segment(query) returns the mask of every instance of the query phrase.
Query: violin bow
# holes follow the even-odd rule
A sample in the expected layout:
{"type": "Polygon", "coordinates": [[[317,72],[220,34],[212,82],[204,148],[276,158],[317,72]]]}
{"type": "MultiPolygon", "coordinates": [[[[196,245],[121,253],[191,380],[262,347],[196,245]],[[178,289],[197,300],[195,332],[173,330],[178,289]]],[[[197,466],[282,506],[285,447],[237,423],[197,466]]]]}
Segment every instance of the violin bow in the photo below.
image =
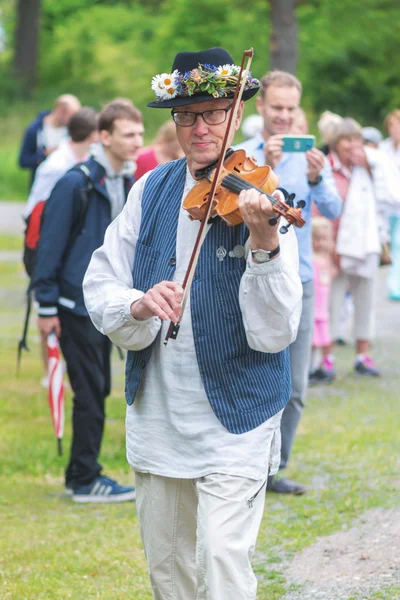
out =
{"type": "Polygon", "coordinates": [[[209,195],[208,209],[205,217],[202,221],[199,230],[182,286],[184,293],[181,303],[181,314],[179,320],[175,323],[171,321],[163,345],[167,345],[169,338],[176,339],[179,331],[180,324],[187,302],[191,286],[198,261],[202,245],[206,236],[207,230],[206,226],[210,219],[213,207],[215,193],[217,185],[227,149],[228,141],[232,131],[232,128],[236,120],[240,104],[246,83],[254,53],[252,47],[248,50],[244,51],[240,67],[237,84],[235,90],[232,104],[232,108],[229,115],[228,123],[223,140],[222,146],[215,171],[209,195]],[[247,57],[247,62],[245,67],[243,66],[247,57]]]}

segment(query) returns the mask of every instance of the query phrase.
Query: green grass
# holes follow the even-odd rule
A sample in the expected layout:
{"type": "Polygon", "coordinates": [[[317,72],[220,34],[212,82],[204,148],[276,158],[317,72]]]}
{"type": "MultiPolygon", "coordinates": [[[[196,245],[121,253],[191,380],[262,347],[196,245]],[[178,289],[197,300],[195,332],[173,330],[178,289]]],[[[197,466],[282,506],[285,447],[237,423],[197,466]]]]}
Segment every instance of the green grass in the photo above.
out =
{"type": "Polygon", "coordinates": [[[23,245],[23,241],[22,236],[4,234],[0,234],[0,251],[22,251],[23,245]]]}
{"type": "Polygon", "coordinates": [[[21,169],[18,164],[18,158],[24,130],[27,125],[34,117],[35,113],[35,109],[28,107],[19,107],[16,111],[0,119],[0,137],[1,141],[0,154],[0,200],[15,201],[26,201],[29,192],[30,170],[26,169],[21,169]]]}
{"type": "Polygon", "coordinates": [[[29,193],[29,183],[30,173],[25,169],[23,170],[17,165],[19,148],[18,144],[13,143],[9,145],[3,146],[0,150],[0,199],[10,201],[25,201],[29,193]]]}
{"type": "MultiPolygon", "coordinates": [[[[71,398],[68,393],[66,410],[65,457],[58,458],[45,393],[39,384],[41,374],[38,341],[33,318],[30,333],[31,352],[24,354],[20,378],[15,377],[15,347],[22,328],[23,298],[26,282],[22,267],[13,263],[0,263],[0,432],[0,598],[10,600],[94,599],[109,600],[152,600],[134,504],[129,503],[118,506],[77,506],[63,495],[63,474],[71,432],[70,424],[71,398]]],[[[260,582],[258,599],[281,600],[286,590],[285,565],[295,553],[322,537],[351,525],[354,518],[373,507],[392,507],[398,505],[399,487],[398,421],[399,357],[400,344],[394,338],[376,348],[381,353],[387,377],[377,380],[360,380],[351,374],[352,351],[347,348],[340,351],[338,369],[341,376],[333,386],[312,390],[300,427],[288,476],[310,485],[311,491],[303,497],[286,498],[268,494],[255,557],[255,569],[260,582]]],[[[124,432],[123,365],[114,357],[114,391],[107,404],[107,423],[101,458],[107,473],[128,484],[133,478],[125,459],[124,432]]],[[[383,581],[380,590],[368,599],[394,600],[399,597],[400,587],[385,587],[383,581]]]]}

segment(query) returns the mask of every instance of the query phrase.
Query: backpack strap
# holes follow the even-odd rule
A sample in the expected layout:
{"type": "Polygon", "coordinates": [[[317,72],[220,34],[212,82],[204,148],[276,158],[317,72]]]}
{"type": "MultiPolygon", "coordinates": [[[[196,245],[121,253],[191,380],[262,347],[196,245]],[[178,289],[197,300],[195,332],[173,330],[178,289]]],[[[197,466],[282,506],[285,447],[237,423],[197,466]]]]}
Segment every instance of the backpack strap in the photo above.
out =
{"type": "Polygon", "coordinates": [[[83,230],[90,199],[90,193],[94,188],[94,183],[89,169],[85,163],[81,163],[70,169],[82,172],[84,174],[85,180],[84,186],[79,189],[80,199],[81,199],[79,216],[76,222],[63,256],[63,261],[67,257],[72,248],[75,241],[78,236],[83,230]]]}

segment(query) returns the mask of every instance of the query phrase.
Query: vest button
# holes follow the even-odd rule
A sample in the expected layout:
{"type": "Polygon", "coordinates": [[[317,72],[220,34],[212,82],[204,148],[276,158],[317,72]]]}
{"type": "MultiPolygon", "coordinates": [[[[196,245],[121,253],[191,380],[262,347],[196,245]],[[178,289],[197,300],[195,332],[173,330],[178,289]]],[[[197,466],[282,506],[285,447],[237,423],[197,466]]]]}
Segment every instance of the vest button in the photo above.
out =
{"type": "Polygon", "coordinates": [[[176,264],[176,259],[175,257],[171,257],[168,262],[170,266],[175,266],[176,264]]]}

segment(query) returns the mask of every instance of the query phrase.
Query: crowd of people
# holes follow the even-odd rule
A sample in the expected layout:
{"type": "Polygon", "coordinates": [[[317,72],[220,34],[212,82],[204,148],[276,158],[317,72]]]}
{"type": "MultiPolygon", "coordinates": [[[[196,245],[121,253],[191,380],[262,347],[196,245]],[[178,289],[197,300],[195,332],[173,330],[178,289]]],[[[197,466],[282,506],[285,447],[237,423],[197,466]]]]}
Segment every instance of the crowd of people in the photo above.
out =
{"type": "Polygon", "coordinates": [[[373,127],[362,128],[355,120],[325,111],[318,123],[322,145],[303,152],[284,152],[284,137],[309,135],[308,119],[300,106],[303,89],[299,79],[288,73],[272,70],[258,81],[247,75],[242,100],[230,119],[238,70],[230,54],[222,48],[177,53],[170,74],[155,75],[152,84],[156,97],[147,107],[170,110],[172,118],[164,124],[150,148],[143,148],[143,114],[127,99],[114,99],[98,113],[69,94],[59,97],[52,111],[42,113],[26,131],[20,157],[20,166],[32,169],[32,184],[25,214],[29,229],[36,222],[38,244],[29,269],[43,343],[53,330],[59,339],[73,393],[73,436],[64,485],[75,502],[115,502],[135,499],[154,598],[255,600],[257,583],[250,564],[263,512],[266,493],[305,494],[307,487],[282,475],[289,461],[310,384],[330,382],[336,377],[333,345],[342,339],[345,307],[353,306],[356,374],[364,377],[381,375],[370,354],[374,330],[374,290],[378,267],[391,243],[389,298],[400,300],[400,110],[392,111],[385,120],[387,140],[373,127]],[[184,199],[218,158],[227,138],[228,148],[241,126],[244,103],[258,93],[256,114],[242,124],[246,140],[237,146],[279,176],[279,187],[269,198],[252,187],[238,193],[238,207],[242,222],[231,227],[219,216],[201,224],[184,210],[184,199]],[[135,487],[125,487],[103,474],[99,456],[105,421],[105,401],[111,386],[110,352],[112,344],[128,351],[126,369],[126,433],[128,462],[135,473],[135,487]],[[272,204],[292,194],[303,203],[304,227],[283,229],[272,204]],[[191,278],[192,250],[199,238],[201,246],[191,278]],[[175,324],[173,338],[167,343],[170,321],[175,324]]]}
{"type": "MultiPolygon", "coordinates": [[[[349,314],[352,315],[356,357],[354,367],[357,373],[369,376],[379,376],[380,372],[370,355],[371,343],[374,336],[374,295],[378,266],[390,266],[387,281],[389,299],[398,300],[400,296],[398,279],[400,270],[397,226],[400,213],[400,110],[395,110],[388,114],[383,125],[388,134],[386,140],[378,129],[370,126],[362,128],[355,120],[327,111],[322,114],[317,124],[321,141],[321,150],[326,157],[336,188],[344,204],[339,217],[329,222],[313,197],[312,214],[312,242],[313,284],[315,293],[314,314],[313,352],[309,366],[309,384],[333,381],[336,376],[334,346],[347,344],[349,314]]],[[[254,146],[254,142],[266,139],[262,120],[253,121],[253,114],[248,123],[256,123],[257,130],[252,136],[248,136],[246,119],[242,127],[244,136],[253,138],[244,144],[261,162],[262,156],[253,151],[263,147],[254,146]]],[[[299,136],[309,134],[307,118],[303,110],[299,107],[294,110],[290,134],[299,136]]],[[[284,165],[281,161],[277,172],[284,165]]]]}
{"type": "MultiPolygon", "coordinates": [[[[326,236],[325,242],[321,241],[321,225],[316,227],[313,241],[315,260],[315,287],[319,294],[316,310],[320,315],[325,314],[325,334],[320,340],[314,339],[314,347],[322,349],[322,360],[316,362],[310,376],[311,382],[332,381],[336,376],[333,342],[343,343],[346,317],[346,303],[351,306],[353,321],[353,336],[355,344],[355,372],[362,375],[375,377],[380,375],[380,371],[371,356],[371,348],[375,326],[375,314],[374,295],[379,267],[394,262],[390,268],[388,281],[389,287],[388,296],[391,300],[397,298],[389,284],[399,266],[392,243],[392,259],[388,253],[388,245],[390,240],[389,223],[400,210],[400,163],[393,160],[394,149],[400,141],[393,138],[388,126],[389,138],[383,142],[381,132],[373,127],[361,128],[357,122],[350,118],[342,118],[337,115],[324,115],[322,130],[328,125],[329,134],[325,137],[327,158],[332,170],[335,183],[344,205],[340,218],[332,223],[331,230],[325,226],[326,236]],[[386,150],[388,146],[393,149],[392,155],[386,150]],[[333,117],[334,123],[328,123],[333,117]]],[[[389,120],[395,116],[396,112],[389,115],[389,120]]]]}

